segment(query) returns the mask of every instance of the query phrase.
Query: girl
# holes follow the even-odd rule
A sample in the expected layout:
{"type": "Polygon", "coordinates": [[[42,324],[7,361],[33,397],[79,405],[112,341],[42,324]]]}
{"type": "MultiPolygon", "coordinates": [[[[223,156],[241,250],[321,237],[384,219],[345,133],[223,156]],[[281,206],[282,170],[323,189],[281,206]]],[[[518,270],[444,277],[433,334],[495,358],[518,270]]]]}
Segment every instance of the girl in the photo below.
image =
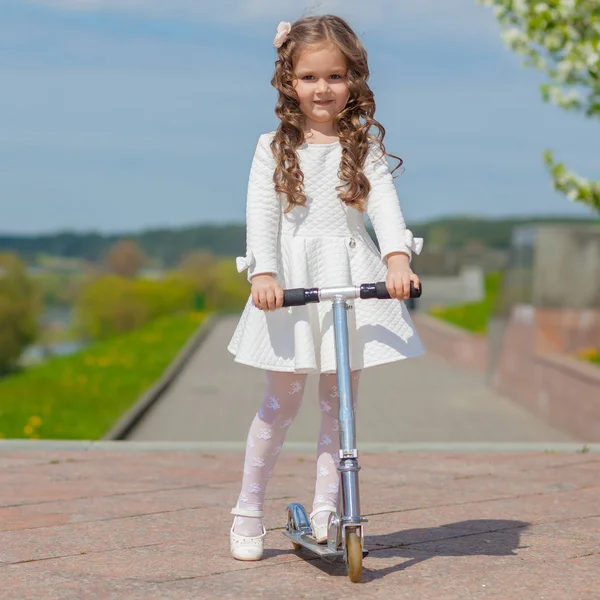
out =
{"type": "Polygon", "coordinates": [[[280,92],[275,111],[281,122],[277,130],[259,136],[249,178],[247,201],[247,256],[236,259],[239,272],[247,269],[252,292],[228,348],[238,362],[266,370],[266,393],[248,433],[242,484],[230,533],[231,551],[236,560],[257,560],[262,557],[264,540],[263,509],[266,488],[289,427],[300,406],[308,373],[319,373],[319,397],[322,416],[318,444],[315,495],[310,519],[315,539],[326,543],[328,514],[336,510],[339,487],[339,451],[338,402],[331,302],[283,309],[283,288],[345,286],[384,280],[393,301],[355,300],[348,315],[354,406],[361,369],[422,354],[424,350],[402,299],[409,298],[411,280],[418,286],[419,280],[409,267],[413,250],[419,254],[423,240],[414,238],[405,225],[383,143],[385,129],[374,119],[375,103],[367,81],[369,74],[366,51],[352,29],[339,17],[329,15],[310,17],[279,25],[274,42],[278,52],[272,85],[280,92]],[[364,212],[370,217],[380,246],[379,252],[365,229],[364,212]],[[379,136],[369,135],[372,127],[379,129],[379,136]]]}

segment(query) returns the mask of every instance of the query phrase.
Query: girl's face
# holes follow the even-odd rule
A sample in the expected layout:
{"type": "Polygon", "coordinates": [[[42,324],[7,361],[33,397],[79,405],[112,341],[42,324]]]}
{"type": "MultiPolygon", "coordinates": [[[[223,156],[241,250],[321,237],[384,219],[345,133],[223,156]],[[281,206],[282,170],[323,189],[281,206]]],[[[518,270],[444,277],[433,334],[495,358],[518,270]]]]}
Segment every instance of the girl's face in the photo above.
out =
{"type": "Polygon", "coordinates": [[[300,108],[306,119],[306,126],[311,127],[317,124],[331,122],[345,107],[349,97],[346,59],[338,47],[328,47],[317,50],[306,49],[299,57],[294,68],[295,79],[293,85],[299,98],[300,108]]]}

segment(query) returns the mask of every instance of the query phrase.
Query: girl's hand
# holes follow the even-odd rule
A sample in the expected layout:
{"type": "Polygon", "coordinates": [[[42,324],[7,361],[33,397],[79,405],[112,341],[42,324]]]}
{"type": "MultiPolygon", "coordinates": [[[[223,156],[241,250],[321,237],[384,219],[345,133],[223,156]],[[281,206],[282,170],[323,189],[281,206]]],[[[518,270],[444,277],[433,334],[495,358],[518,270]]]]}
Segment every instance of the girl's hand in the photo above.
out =
{"type": "Polygon", "coordinates": [[[395,253],[388,256],[388,270],[386,280],[386,287],[391,297],[400,300],[408,299],[410,296],[410,283],[413,282],[417,289],[420,285],[420,281],[417,275],[412,272],[408,255],[401,253],[395,253]]]}
{"type": "Polygon", "coordinates": [[[254,305],[261,310],[274,310],[282,307],[283,303],[283,289],[271,274],[260,274],[251,278],[251,294],[254,305]]]}

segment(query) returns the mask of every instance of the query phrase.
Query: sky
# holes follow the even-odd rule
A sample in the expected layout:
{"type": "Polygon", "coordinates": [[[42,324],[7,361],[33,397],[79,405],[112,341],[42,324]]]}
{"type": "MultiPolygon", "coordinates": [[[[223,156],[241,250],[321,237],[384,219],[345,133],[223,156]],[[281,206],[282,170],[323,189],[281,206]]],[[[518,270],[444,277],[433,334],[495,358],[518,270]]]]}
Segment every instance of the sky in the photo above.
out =
{"type": "Polygon", "coordinates": [[[407,223],[449,216],[496,217],[542,215],[591,216],[592,211],[554,192],[541,155],[547,147],[571,168],[585,177],[600,177],[600,138],[597,124],[543,102],[539,92],[542,74],[528,67],[503,44],[492,10],[469,0],[377,0],[351,0],[220,0],[0,0],[0,234],[32,234],[68,231],[116,233],[156,228],[244,222],[248,175],[258,135],[276,129],[276,92],[270,84],[277,53],[272,43],[278,23],[316,14],[337,14],[347,20],[367,48],[378,121],[385,127],[387,151],[403,158],[406,171],[395,181],[407,223]]]}

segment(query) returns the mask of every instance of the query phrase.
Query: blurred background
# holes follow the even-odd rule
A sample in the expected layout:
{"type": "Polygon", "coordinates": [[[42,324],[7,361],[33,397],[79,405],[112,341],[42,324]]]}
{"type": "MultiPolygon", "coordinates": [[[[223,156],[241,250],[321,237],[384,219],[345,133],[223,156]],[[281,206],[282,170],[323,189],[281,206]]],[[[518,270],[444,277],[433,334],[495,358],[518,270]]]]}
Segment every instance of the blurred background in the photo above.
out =
{"type": "MultiPolygon", "coordinates": [[[[477,385],[491,402],[509,402],[573,440],[600,441],[600,290],[599,159],[598,32],[568,24],[592,22],[594,2],[556,3],[526,2],[523,14],[510,14],[510,2],[376,0],[339,2],[152,0],[0,0],[0,438],[98,439],[106,435],[153,385],[207,323],[221,322],[221,337],[208,339],[211,353],[218,352],[222,372],[195,351],[196,367],[171,378],[195,377],[185,391],[168,392],[188,399],[200,419],[214,387],[227,398],[226,382],[247,377],[223,350],[250,290],[244,274],[237,274],[234,258],[245,253],[245,198],[250,165],[258,135],[276,128],[275,91],[270,84],[276,52],[272,44],[278,22],[331,12],[347,19],[368,49],[378,120],[385,126],[387,151],[402,157],[406,170],[396,182],[406,220],[414,233],[426,242],[413,267],[423,278],[425,294],[411,306],[418,330],[434,358],[422,368],[432,381],[459,376],[455,394],[462,398],[477,385]],[[557,76],[523,64],[528,41],[559,70],[557,76]],[[572,84],[584,101],[563,100],[544,83],[572,84]]],[[[443,404],[445,397],[442,384],[422,393],[443,404]]],[[[393,370],[384,379],[388,391],[406,372],[393,370]]],[[[238,431],[220,432],[221,439],[241,439],[245,420],[238,431]]],[[[186,421],[185,409],[167,411],[186,421]]],[[[248,401],[248,419],[258,405],[248,401]]],[[[424,430],[419,439],[439,439],[424,430]]]]}

